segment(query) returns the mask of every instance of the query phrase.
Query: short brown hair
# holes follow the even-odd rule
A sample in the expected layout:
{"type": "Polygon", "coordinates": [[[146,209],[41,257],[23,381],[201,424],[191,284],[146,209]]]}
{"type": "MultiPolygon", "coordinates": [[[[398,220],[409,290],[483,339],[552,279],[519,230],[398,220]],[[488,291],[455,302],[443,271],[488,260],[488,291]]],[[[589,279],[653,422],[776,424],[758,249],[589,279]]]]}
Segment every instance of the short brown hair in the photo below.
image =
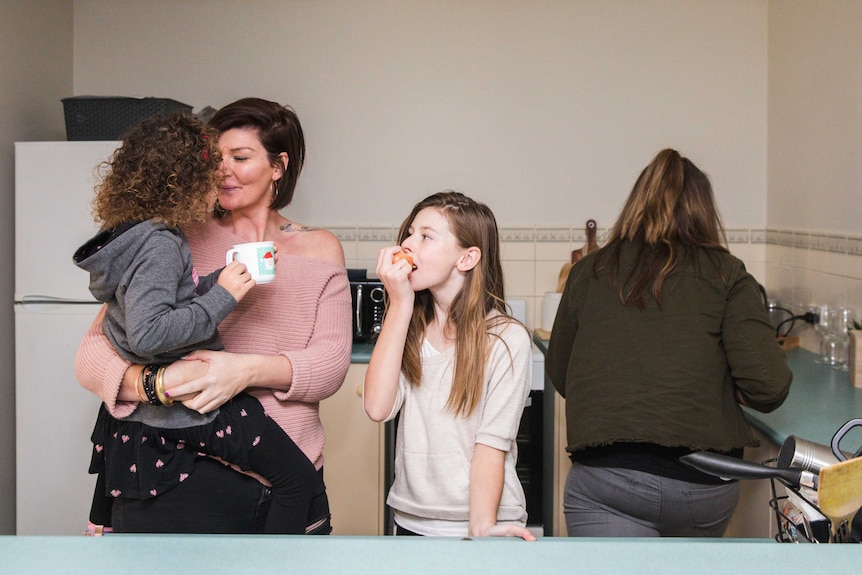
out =
{"type": "Polygon", "coordinates": [[[284,175],[277,181],[275,197],[270,205],[271,210],[279,210],[291,204],[299,175],[305,162],[305,145],[303,132],[297,115],[290,107],[259,98],[243,98],[225,106],[215,113],[209,123],[220,134],[230,129],[243,128],[251,128],[257,131],[258,137],[268,154],[270,165],[281,165],[280,153],[287,153],[288,163],[284,170],[284,175]]]}

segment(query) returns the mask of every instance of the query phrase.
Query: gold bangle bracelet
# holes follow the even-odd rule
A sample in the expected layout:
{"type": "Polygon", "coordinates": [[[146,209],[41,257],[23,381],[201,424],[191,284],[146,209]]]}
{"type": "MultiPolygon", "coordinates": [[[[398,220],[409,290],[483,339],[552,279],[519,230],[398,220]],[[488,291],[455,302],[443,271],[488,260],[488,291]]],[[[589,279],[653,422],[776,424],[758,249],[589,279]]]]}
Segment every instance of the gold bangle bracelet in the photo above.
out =
{"type": "Polygon", "coordinates": [[[136,379],[135,388],[136,394],[138,398],[140,403],[148,403],[148,400],[141,394],[144,392],[143,383],[144,371],[146,370],[146,366],[141,371],[140,376],[136,379]]]}
{"type": "Polygon", "coordinates": [[[155,386],[158,399],[162,404],[166,406],[172,405],[174,401],[166,395],[164,387],[164,373],[166,369],[166,366],[160,366],[157,371],[156,374],[155,386]]]}

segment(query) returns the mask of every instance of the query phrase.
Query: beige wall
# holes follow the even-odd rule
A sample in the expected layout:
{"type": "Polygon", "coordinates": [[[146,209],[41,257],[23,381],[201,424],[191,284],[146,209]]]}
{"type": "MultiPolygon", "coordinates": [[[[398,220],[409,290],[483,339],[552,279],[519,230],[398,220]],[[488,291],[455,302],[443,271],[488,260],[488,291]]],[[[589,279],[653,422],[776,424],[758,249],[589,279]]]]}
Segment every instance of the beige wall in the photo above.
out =
{"type": "MultiPolygon", "coordinates": [[[[769,5],[769,53],[768,224],[772,232],[767,254],[767,282],[776,298],[797,309],[811,303],[850,306],[862,314],[862,142],[862,3],[855,0],[831,0],[827,2],[811,2],[807,0],[772,0],[769,5]]],[[[806,347],[815,348],[818,340],[808,329],[803,338],[806,347]]]]}
{"type": "Polygon", "coordinates": [[[749,230],[766,230],[767,0],[634,2],[627,0],[593,1],[446,0],[426,3],[391,0],[258,1],[249,3],[207,0],[127,2],[77,0],[75,4],[75,94],[153,95],[178,99],[199,109],[206,105],[217,107],[243,95],[257,95],[292,104],[301,116],[308,140],[309,158],[289,217],[336,230],[346,249],[349,266],[373,269],[377,248],[392,241],[393,231],[415,202],[434,191],[453,187],[490,204],[503,228],[507,295],[528,299],[528,322],[535,324],[542,293],[555,287],[558,273],[573,248],[582,247],[584,221],[594,217],[602,228],[610,226],[641,168],[663,147],[676,147],[711,174],[727,226],[745,230],[744,254],[763,282],[764,243],[748,244],[749,230]]]}
{"type": "Polygon", "coordinates": [[[858,235],[862,229],[860,194],[862,190],[862,56],[862,2],[855,0],[831,0],[827,2],[812,2],[808,0],[773,0],[769,6],[769,127],[768,150],[769,205],[768,218],[771,227],[858,235]]]}
{"type": "Polygon", "coordinates": [[[614,218],[640,169],[663,147],[676,146],[712,175],[726,221],[731,227],[764,227],[766,219],[767,0],[661,1],[601,0],[437,0],[428,3],[399,0],[259,0],[244,3],[225,0],[145,1],[75,0],[75,94],[154,95],[178,99],[196,107],[223,105],[240,96],[256,95],[290,103],[297,109],[308,135],[309,159],[291,215],[302,222],[331,226],[396,226],[419,198],[444,188],[457,188],[490,204],[502,226],[568,226],[592,217],[605,226],[614,218]]]}
{"type": "MultiPolygon", "coordinates": [[[[14,321],[12,307],[14,284],[11,263],[14,257],[14,141],[64,139],[65,132],[60,99],[70,94],[72,89],[72,0],[0,0],[0,119],[0,201],[5,208],[0,211],[0,260],[7,263],[0,279],[0,332],[2,336],[0,350],[0,410],[0,534],[15,534],[15,501],[14,321]]],[[[46,230],[45,237],[41,239],[50,248],[50,230],[46,230]]],[[[62,189],[46,191],[46,201],[50,201],[50,192],[62,193],[62,189]]],[[[50,168],[50,159],[46,159],[46,168],[50,168]]]]}

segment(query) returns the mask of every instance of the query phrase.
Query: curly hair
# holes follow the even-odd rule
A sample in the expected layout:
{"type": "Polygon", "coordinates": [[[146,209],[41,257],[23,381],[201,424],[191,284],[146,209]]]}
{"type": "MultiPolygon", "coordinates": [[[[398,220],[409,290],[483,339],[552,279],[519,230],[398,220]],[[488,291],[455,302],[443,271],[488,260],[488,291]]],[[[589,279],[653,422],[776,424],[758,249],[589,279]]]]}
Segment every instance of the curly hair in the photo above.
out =
{"type": "Polygon", "coordinates": [[[96,196],[92,204],[94,217],[106,230],[123,224],[155,219],[171,226],[178,226],[194,221],[204,221],[214,199],[220,179],[221,155],[218,146],[218,133],[194,117],[183,112],[168,116],[158,115],[143,120],[124,135],[121,146],[114,152],[112,158],[98,166],[103,179],[96,189],[96,196]]]}

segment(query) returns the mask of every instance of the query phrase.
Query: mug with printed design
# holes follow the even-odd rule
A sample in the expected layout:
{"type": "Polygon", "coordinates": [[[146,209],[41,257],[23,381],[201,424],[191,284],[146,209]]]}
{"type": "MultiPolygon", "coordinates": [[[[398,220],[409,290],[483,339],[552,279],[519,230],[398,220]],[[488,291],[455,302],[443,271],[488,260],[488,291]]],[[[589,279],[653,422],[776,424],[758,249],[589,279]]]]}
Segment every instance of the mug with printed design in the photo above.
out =
{"type": "Polygon", "coordinates": [[[273,241],[263,241],[238,244],[231,247],[226,254],[226,265],[235,260],[245,264],[250,274],[257,284],[267,284],[274,280],[276,271],[275,260],[275,247],[273,241]]]}

